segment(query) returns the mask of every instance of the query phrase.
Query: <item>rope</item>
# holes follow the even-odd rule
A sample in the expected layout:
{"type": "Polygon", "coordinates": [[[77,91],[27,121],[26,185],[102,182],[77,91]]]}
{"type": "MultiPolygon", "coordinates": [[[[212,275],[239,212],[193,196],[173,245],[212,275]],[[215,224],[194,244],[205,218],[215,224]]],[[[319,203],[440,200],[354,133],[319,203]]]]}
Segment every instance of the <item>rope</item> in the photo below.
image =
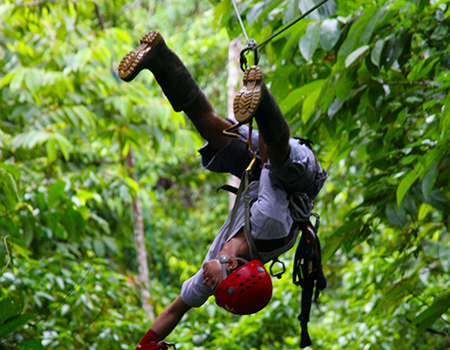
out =
{"type": "Polygon", "coordinates": [[[303,193],[293,193],[288,196],[288,200],[291,206],[292,211],[291,215],[294,221],[299,222],[307,221],[312,214],[313,205],[307,194],[303,193]]]}
{"type": "Polygon", "coordinates": [[[240,14],[236,4],[235,0],[232,0],[233,5],[238,19],[240,24],[245,37],[247,42],[249,41],[249,39],[246,31],[240,14]]]}

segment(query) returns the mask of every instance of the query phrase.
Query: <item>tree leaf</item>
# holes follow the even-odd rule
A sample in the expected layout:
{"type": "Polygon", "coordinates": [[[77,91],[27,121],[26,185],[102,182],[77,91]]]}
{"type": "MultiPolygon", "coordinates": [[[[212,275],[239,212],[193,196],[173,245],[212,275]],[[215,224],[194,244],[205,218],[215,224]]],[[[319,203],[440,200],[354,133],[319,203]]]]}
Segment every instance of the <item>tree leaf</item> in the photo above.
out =
{"type": "Polygon", "coordinates": [[[0,169],[0,181],[2,184],[2,189],[4,196],[4,203],[9,213],[15,209],[16,205],[19,201],[19,197],[17,185],[16,181],[11,173],[4,169],[0,169]]]}
{"type": "Polygon", "coordinates": [[[298,16],[299,10],[297,6],[296,5],[297,0],[288,0],[285,10],[283,14],[283,24],[287,24],[291,22],[298,16]]]}
{"type": "Polygon", "coordinates": [[[324,84],[326,80],[320,80],[320,79],[304,85],[290,92],[288,96],[279,104],[282,111],[285,114],[289,113],[293,109],[301,103],[308,94],[324,84]]]}
{"type": "Polygon", "coordinates": [[[424,176],[422,182],[422,193],[424,194],[425,198],[428,198],[434,185],[437,178],[438,173],[437,171],[438,167],[438,163],[437,162],[433,162],[433,164],[426,174],[424,176]]]}
{"type": "Polygon", "coordinates": [[[0,339],[10,334],[15,330],[25,325],[30,320],[36,317],[32,314],[24,314],[19,316],[12,318],[0,325],[0,339]]]}
{"type": "Polygon", "coordinates": [[[322,23],[320,29],[320,43],[323,48],[327,51],[332,49],[336,44],[339,39],[340,35],[339,27],[339,23],[337,19],[325,19],[322,23]]]}
{"type": "Polygon", "coordinates": [[[265,4],[264,2],[259,2],[250,8],[250,9],[247,13],[246,18],[249,26],[252,26],[255,21],[256,21],[263,11],[263,8],[265,4]]]}
{"type": "Polygon", "coordinates": [[[327,111],[327,114],[330,119],[332,119],[335,114],[340,110],[344,103],[344,102],[339,99],[340,98],[335,98],[333,102],[330,105],[327,111]]]}
{"type": "Polygon", "coordinates": [[[396,35],[391,35],[385,39],[385,44],[382,51],[380,61],[381,65],[385,67],[386,69],[390,69],[391,67],[401,55],[403,51],[403,41],[395,36],[396,35]]]}
{"type": "Polygon", "coordinates": [[[320,22],[311,22],[308,26],[305,33],[300,40],[299,47],[302,55],[306,61],[310,61],[314,54],[318,46],[320,38],[320,22]]]}
{"type": "Polygon", "coordinates": [[[352,52],[350,55],[348,55],[345,61],[345,67],[347,68],[351,66],[357,59],[369,49],[369,45],[365,45],[352,52]]]}
{"type": "Polygon", "coordinates": [[[424,332],[433,325],[436,320],[445,312],[450,308],[450,293],[447,292],[436,299],[430,307],[423,311],[413,320],[413,324],[418,328],[419,332],[424,332]]]}
{"type": "Polygon", "coordinates": [[[4,323],[6,321],[11,318],[18,316],[22,311],[24,307],[24,301],[22,297],[20,296],[16,296],[18,297],[11,297],[5,298],[0,300],[0,324],[4,323]]]}
{"type": "Polygon", "coordinates": [[[407,192],[413,184],[426,170],[424,166],[420,161],[418,158],[418,162],[415,168],[411,171],[407,173],[407,174],[400,183],[398,187],[396,192],[397,202],[398,207],[400,207],[403,199],[407,192]]]}
{"type": "Polygon", "coordinates": [[[98,240],[94,240],[93,243],[93,248],[97,256],[102,257],[104,257],[105,253],[105,246],[103,242],[103,241],[98,240]]]}
{"type": "Polygon", "coordinates": [[[442,116],[440,119],[439,127],[441,133],[448,136],[450,132],[450,91],[444,101],[444,105],[443,109],[442,116]]]}
{"type": "Polygon", "coordinates": [[[11,80],[9,86],[12,92],[15,92],[21,89],[24,80],[25,74],[25,69],[23,68],[18,68],[15,73],[13,78],[11,80]]]}
{"type": "Polygon", "coordinates": [[[381,54],[383,49],[384,43],[385,43],[384,39],[379,39],[375,44],[374,48],[372,50],[371,55],[371,59],[372,63],[378,67],[380,67],[381,54]]]}
{"type": "Polygon", "coordinates": [[[402,207],[401,209],[392,202],[388,202],[386,206],[386,216],[391,224],[400,228],[404,226],[406,221],[406,214],[402,207]]]}
{"type": "Polygon", "coordinates": [[[48,206],[49,208],[53,208],[57,207],[60,202],[60,198],[65,197],[65,192],[64,190],[66,186],[66,182],[64,180],[60,180],[50,186],[48,190],[48,206]]]}
{"type": "Polygon", "coordinates": [[[19,343],[16,345],[22,350],[44,350],[44,348],[42,344],[39,340],[35,339],[28,339],[30,340],[26,340],[19,343]]]}
{"type": "Polygon", "coordinates": [[[350,76],[351,71],[347,70],[343,70],[345,71],[342,71],[337,80],[335,85],[335,89],[336,97],[343,102],[347,100],[347,98],[355,83],[355,82],[354,78],[350,76]]]}
{"type": "Polygon", "coordinates": [[[387,6],[383,6],[378,9],[378,11],[368,20],[367,24],[361,34],[360,39],[360,43],[368,43],[376,26],[382,21],[388,12],[388,8],[387,6]]]}
{"type": "Polygon", "coordinates": [[[321,86],[317,88],[311,93],[309,95],[305,100],[303,104],[302,111],[302,122],[306,124],[309,120],[314,111],[316,103],[319,97],[322,90],[321,86]]]}
{"type": "Polygon", "coordinates": [[[53,135],[56,141],[65,160],[68,161],[70,157],[69,154],[69,150],[73,149],[72,148],[72,146],[68,139],[66,137],[59,133],[54,133],[53,135]]]}

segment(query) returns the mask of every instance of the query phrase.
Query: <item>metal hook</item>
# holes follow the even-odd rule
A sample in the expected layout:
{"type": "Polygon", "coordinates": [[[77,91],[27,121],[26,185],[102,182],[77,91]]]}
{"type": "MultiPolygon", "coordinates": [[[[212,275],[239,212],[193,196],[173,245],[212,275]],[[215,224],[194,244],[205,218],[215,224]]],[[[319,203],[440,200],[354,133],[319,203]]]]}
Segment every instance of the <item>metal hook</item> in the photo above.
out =
{"type": "Polygon", "coordinates": [[[285,264],[277,258],[275,259],[273,259],[272,263],[270,266],[270,274],[274,277],[278,277],[276,278],[281,279],[282,275],[286,272],[285,264]],[[274,273],[272,270],[275,264],[280,264],[282,270],[274,273]]]}
{"type": "Polygon", "coordinates": [[[258,46],[255,40],[253,39],[249,39],[247,44],[244,48],[240,53],[240,65],[241,69],[245,72],[245,70],[247,67],[247,60],[245,56],[247,51],[254,51],[254,63],[256,66],[259,62],[260,56],[258,46]]]}

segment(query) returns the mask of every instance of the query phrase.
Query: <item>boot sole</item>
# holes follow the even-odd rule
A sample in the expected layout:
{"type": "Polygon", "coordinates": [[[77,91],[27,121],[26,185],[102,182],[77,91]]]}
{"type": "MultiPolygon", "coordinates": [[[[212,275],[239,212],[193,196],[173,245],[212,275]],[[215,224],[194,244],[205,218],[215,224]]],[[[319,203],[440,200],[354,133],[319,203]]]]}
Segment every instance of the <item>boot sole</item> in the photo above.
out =
{"type": "Polygon", "coordinates": [[[262,88],[264,83],[263,73],[258,66],[251,66],[246,69],[243,80],[244,81],[244,85],[241,91],[236,96],[234,100],[234,112],[236,120],[241,123],[247,123],[253,118],[260,103],[261,99],[262,88]]]}
{"type": "Polygon", "coordinates": [[[141,38],[140,44],[136,49],[131,51],[126,55],[124,56],[119,65],[118,71],[119,77],[123,80],[128,82],[133,80],[137,76],[141,70],[145,68],[145,62],[150,59],[156,47],[159,43],[161,41],[162,37],[158,30],[154,30],[149,32],[141,38]]]}

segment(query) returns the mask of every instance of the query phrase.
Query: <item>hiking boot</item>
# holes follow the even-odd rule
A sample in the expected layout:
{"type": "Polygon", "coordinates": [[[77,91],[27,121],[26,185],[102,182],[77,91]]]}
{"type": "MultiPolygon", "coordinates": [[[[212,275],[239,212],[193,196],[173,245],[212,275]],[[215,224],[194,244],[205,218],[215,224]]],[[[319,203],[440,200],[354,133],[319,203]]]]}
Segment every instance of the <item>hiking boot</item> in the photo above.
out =
{"type": "Polygon", "coordinates": [[[148,33],[141,38],[139,46],[124,56],[119,65],[118,72],[121,79],[128,82],[133,80],[137,76],[141,70],[145,68],[149,68],[151,60],[155,55],[156,48],[161,41],[162,37],[158,30],[153,30],[148,33]]]}
{"type": "Polygon", "coordinates": [[[257,123],[259,132],[265,145],[269,147],[267,149],[267,154],[273,163],[279,163],[284,161],[289,153],[289,143],[290,131],[289,126],[275,98],[264,82],[264,77],[261,70],[257,65],[246,68],[243,79],[244,83],[243,89],[236,95],[234,102],[234,111],[236,120],[241,123],[247,123],[254,117],[257,123]]]}
{"type": "Polygon", "coordinates": [[[203,101],[207,100],[202,91],[186,67],[180,59],[166,44],[159,31],[153,30],[143,36],[138,47],[127,54],[124,57],[119,65],[119,76],[122,80],[129,81],[133,80],[143,69],[147,69],[151,71],[171,104],[174,110],[178,112],[184,110],[201,96],[203,101]]]}
{"type": "Polygon", "coordinates": [[[262,99],[263,90],[265,89],[264,82],[264,77],[261,70],[257,65],[246,68],[243,79],[244,85],[240,92],[236,96],[234,100],[234,112],[236,120],[241,123],[247,123],[254,117],[262,99]]]}

